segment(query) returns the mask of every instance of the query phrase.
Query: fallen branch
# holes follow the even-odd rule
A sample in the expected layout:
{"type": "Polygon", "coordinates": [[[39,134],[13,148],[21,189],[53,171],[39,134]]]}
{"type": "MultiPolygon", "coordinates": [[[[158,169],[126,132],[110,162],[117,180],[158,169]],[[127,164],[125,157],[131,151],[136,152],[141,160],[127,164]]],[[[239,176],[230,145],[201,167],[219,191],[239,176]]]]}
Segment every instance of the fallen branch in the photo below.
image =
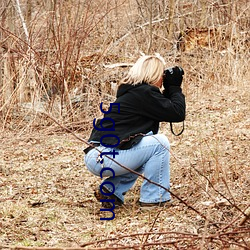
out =
{"type": "Polygon", "coordinates": [[[32,247],[18,246],[14,246],[0,245],[0,249],[3,250],[7,249],[14,250],[83,250],[83,248],[79,247],[32,247]]]}
{"type": "Polygon", "coordinates": [[[129,67],[135,65],[132,63],[114,63],[116,64],[107,65],[103,64],[104,67],[106,68],[110,68],[110,69],[118,67],[129,67]]]}
{"type": "Polygon", "coordinates": [[[237,246],[247,250],[250,249],[246,244],[242,244],[238,242],[232,241],[232,235],[239,235],[243,233],[250,233],[250,229],[242,229],[244,230],[233,231],[229,231],[225,233],[217,234],[209,234],[204,237],[203,235],[200,236],[197,234],[178,232],[168,231],[170,232],[154,232],[138,233],[127,235],[123,235],[111,238],[107,238],[102,240],[98,240],[90,242],[83,244],[78,247],[34,247],[18,246],[14,246],[0,245],[0,249],[23,250],[82,250],[86,247],[91,245],[103,243],[109,241],[118,241],[125,238],[132,238],[138,236],[145,236],[154,235],[154,236],[161,235],[159,236],[165,235],[169,235],[164,239],[169,239],[169,241],[155,242],[147,242],[141,244],[127,245],[122,245],[118,246],[113,243],[112,242],[112,246],[91,248],[88,247],[88,250],[95,249],[95,250],[122,249],[140,249],[147,246],[172,245],[176,243],[180,243],[185,241],[186,244],[188,241],[207,240],[210,242],[214,241],[219,242],[223,242],[227,245],[237,246]]]}
{"type": "Polygon", "coordinates": [[[241,227],[250,217],[250,207],[248,207],[244,213],[244,216],[241,220],[239,224],[241,227]]]}

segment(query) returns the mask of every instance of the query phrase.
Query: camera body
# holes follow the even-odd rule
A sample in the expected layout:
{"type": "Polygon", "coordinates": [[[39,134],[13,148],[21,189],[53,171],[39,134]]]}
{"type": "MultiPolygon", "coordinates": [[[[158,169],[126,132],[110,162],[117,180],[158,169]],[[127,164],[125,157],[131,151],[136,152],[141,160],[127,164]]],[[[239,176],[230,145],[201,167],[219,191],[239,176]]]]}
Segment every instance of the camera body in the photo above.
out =
{"type": "Polygon", "coordinates": [[[173,74],[174,72],[174,67],[169,67],[171,68],[168,68],[164,70],[164,74],[162,75],[166,75],[168,73],[173,74]]]}
{"type": "Polygon", "coordinates": [[[177,69],[181,75],[184,75],[184,71],[181,67],[177,66],[173,66],[175,67],[172,67],[165,69],[163,75],[166,76],[168,74],[173,75],[174,74],[174,70],[177,69]]]}

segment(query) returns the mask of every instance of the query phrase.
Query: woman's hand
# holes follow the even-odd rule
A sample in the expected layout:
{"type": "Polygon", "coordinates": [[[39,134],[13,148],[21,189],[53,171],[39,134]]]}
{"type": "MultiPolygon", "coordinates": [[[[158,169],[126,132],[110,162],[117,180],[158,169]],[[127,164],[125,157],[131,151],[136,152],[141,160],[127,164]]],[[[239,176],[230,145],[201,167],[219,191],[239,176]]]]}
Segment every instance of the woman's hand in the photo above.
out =
{"type": "Polygon", "coordinates": [[[169,86],[176,86],[180,87],[183,79],[184,71],[181,67],[175,66],[175,67],[164,70],[163,79],[163,85],[165,89],[168,89],[169,86]]]}

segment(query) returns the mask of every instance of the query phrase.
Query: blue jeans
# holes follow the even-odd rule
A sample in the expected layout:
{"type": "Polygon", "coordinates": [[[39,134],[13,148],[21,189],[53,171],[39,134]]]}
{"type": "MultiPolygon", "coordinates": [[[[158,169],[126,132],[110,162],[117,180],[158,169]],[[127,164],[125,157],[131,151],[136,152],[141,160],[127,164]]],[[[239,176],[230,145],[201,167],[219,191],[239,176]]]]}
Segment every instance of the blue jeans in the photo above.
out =
{"type": "MultiPolygon", "coordinates": [[[[143,173],[146,178],[163,186],[168,189],[170,188],[170,169],[169,165],[170,155],[169,150],[170,146],[167,137],[161,134],[154,135],[147,135],[136,145],[130,149],[126,150],[120,150],[115,148],[115,151],[119,153],[114,159],[121,164],[141,174],[143,173]]],[[[104,171],[102,176],[109,177],[103,181],[105,182],[109,181],[113,183],[115,188],[114,194],[124,203],[124,196],[129,189],[131,189],[139,175],[134,174],[123,168],[111,160],[112,156],[109,155],[110,159],[105,156],[103,156],[104,167],[111,168],[115,171],[115,177],[113,177],[111,171],[104,171]]],[[[140,192],[140,202],[149,203],[156,203],[170,200],[170,193],[163,189],[145,180],[144,179],[140,192]]],[[[93,149],[85,155],[85,163],[90,172],[96,175],[100,176],[100,172],[103,166],[98,161],[98,156],[101,154],[95,149],[93,149]]],[[[114,148],[107,148],[99,145],[98,149],[103,152],[110,152],[114,150],[114,148]]],[[[113,192],[113,187],[109,184],[105,184],[105,187],[111,192],[113,192]]]]}

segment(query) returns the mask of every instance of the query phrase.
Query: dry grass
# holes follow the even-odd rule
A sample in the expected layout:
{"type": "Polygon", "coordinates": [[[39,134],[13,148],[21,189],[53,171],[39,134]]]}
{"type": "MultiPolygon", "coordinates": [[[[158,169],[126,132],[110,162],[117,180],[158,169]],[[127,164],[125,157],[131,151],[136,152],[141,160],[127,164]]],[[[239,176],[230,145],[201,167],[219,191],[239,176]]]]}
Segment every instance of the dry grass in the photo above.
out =
{"type": "MultiPolygon", "coordinates": [[[[249,221],[240,227],[239,222],[243,216],[237,208],[243,211],[249,206],[249,128],[249,119],[244,118],[249,114],[247,86],[223,86],[217,95],[213,94],[204,94],[200,102],[194,101],[191,95],[187,98],[188,110],[185,134],[179,138],[172,136],[166,124],[162,125],[161,131],[167,134],[171,142],[173,155],[171,161],[172,181],[172,191],[220,227],[218,228],[209,223],[175,199],[173,207],[149,212],[141,212],[136,202],[139,197],[139,180],[136,185],[126,197],[126,206],[116,211],[116,218],[112,221],[106,222],[100,221],[100,204],[96,202],[93,196],[93,189],[99,182],[99,178],[91,175],[86,169],[82,161],[82,143],[69,134],[48,134],[47,129],[37,133],[19,135],[12,132],[2,135],[0,171],[1,176],[0,191],[0,241],[5,245],[74,247],[97,240],[135,234],[135,233],[162,232],[162,235],[151,235],[146,242],[163,242],[175,239],[182,240],[177,246],[181,249],[208,249],[211,245],[220,249],[228,245],[220,239],[212,243],[207,236],[241,230],[245,232],[229,240],[234,241],[241,245],[249,244],[249,221]],[[197,239],[176,233],[190,233],[201,238],[197,239]],[[220,230],[229,225],[225,230],[220,230]]],[[[145,236],[133,236],[126,238],[122,238],[118,241],[120,245],[136,245],[145,242],[145,236]]],[[[101,244],[109,249],[113,246],[112,240],[101,244]]],[[[80,136],[87,137],[87,133],[83,132],[80,136]]],[[[225,236],[226,242],[230,239],[225,236]]]]}
{"type": "MultiPolygon", "coordinates": [[[[161,53],[167,60],[167,66],[178,64],[185,69],[184,91],[187,99],[187,114],[184,134],[179,137],[172,136],[168,124],[161,124],[161,132],[167,135],[172,145],[171,172],[171,191],[198,211],[198,214],[174,198],[172,207],[149,212],[142,212],[136,202],[139,197],[140,178],[132,190],[127,194],[125,206],[117,210],[115,219],[107,222],[101,221],[100,204],[94,200],[93,190],[101,179],[90,174],[86,169],[82,160],[83,143],[64,131],[40,112],[45,111],[86,140],[92,127],[93,118],[100,116],[99,105],[102,101],[106,104],[113,101],[117,79],[121,78],[126,68],[109,69],[102,66],[113,63],[132,62],[138,57],[140,51],[146,52],[150,43],[148,39],[148,9],[144,0],[139,9],[136,1],[130,1],[100,1],[100,5],[86,1],[86,6],[78,6],[84,15],[80,15],[72,1],[68,1],[66,6],[59,6],[57,16],[51,12],[43,12],[44,4],[37,8],[29,27],[35,61],[30,60],[26,44],[21,39],[20,30],[13,30],[1,25],[2,36],[9,47],[3,47],[0,80],[1,104],[0,173],[0,248],[7,249],[11,246],[34,247],[75,247],[115,249],[119,246],[124,249],[249,249],[250,229],[248,220],[240,225],[244,212],[249,206],[249,161],[250,114],[249,105],[249,36],[247,16],[249,5],[246,0],[222,5],[218,0],[214,6],[207,2],[205,25],[211,28],[219,26],[219,41],[227,37],[226,47],[220,48],[214,43],[184,51],[171,50],[173,43],[165,38],[167,31],[164,21],[164,13],[168,10],[167,5],[153,3],[153,41],[151,50],[161,53]],[[21,73],[35,70],[36,75],[35,88],[28,84],[30,75],[21,73]],[[26,85],[26,97],[20,94],[26,85]],[[50,26],[56,18],[58,26],[50,26]],[[44,37],[40,34],[46,34],[46,42],[41,42],[44,37]],[[83,11],[85,7],[90,9],[87,13],[83,11]],[[202,213],[208,220],[201,218],[202,213]]],[[[201,19],[202,2],[197,5],[180,1],[176,10],[174,22],[176,39],[179,31],[186,27],[199,28],[201,19]]],[[[175,129],[179,129],[179,124],[175,124],[175,129]]],[[[16,20],[16,27],[21,24],[16,20]]]]}

